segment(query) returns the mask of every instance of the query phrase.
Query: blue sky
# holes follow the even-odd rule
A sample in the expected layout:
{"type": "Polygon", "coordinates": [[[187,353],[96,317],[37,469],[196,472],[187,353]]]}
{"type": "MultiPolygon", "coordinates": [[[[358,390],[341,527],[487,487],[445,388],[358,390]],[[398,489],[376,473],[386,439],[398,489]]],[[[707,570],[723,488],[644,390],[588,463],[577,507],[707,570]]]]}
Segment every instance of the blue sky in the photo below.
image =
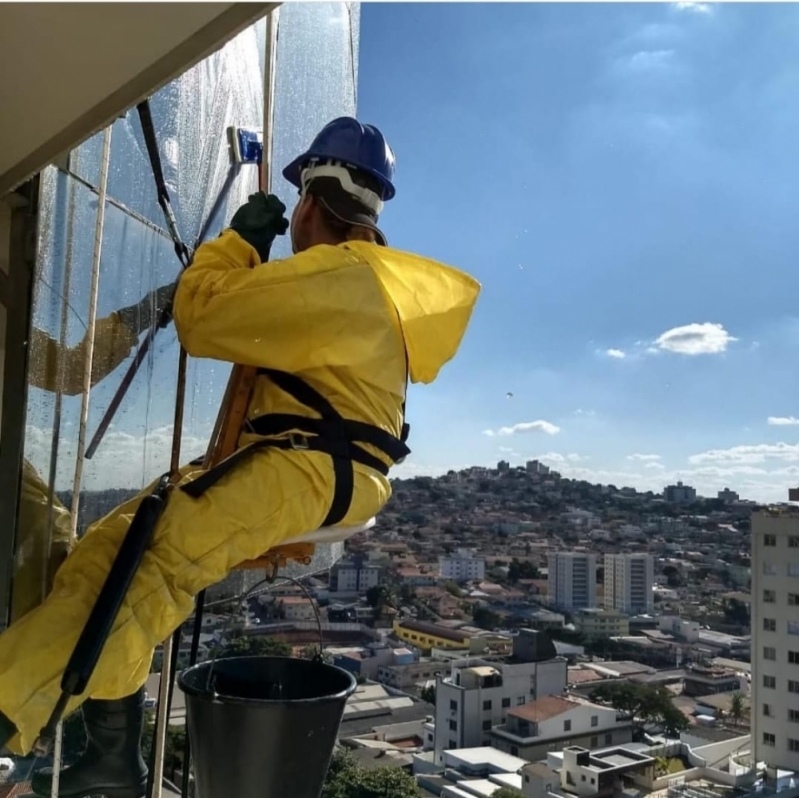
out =
{"type": "Polygon", "coordinates": [[[385,210],[382,223],[392,245],[434,257],[472,273],[483,283],[483,292],[462,350],[433,386],[413,388],[409,403],[413,454],[403,473],[438,473],[449,468],[543,456],[566,475],[654,490],[680,478],[709,495],[728,485],[747,498],[784,501],[788,486],[799,484],[799,268],[799,158],[799,8],[792,4],[364,4],[361,9],[359,116],[382,127],[397,153],[397,197],[385,210]]]}

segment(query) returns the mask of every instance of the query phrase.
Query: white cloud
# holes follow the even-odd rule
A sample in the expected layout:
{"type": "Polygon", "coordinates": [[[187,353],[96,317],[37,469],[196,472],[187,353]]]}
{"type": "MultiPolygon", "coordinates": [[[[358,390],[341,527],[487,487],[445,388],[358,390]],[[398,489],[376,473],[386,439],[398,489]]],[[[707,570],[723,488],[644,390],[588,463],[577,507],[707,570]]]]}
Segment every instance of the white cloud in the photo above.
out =
{"type": "Polygon", "coordinates": [[[545,420],[537,420],[530,422],[524,422],[513,425],[500,428],[496,434],[503,437],[532,432],[542,432],[549,435],[556,435],[561,431],[559,427],[545,420]]]}
{"type": "Polygon", "coordinates": [[[584,462],[590,459],[590,457],[574,453],[563,454],[556,452],[548,452],[543,454],[537,455],[533,458],[543,462],[548,462],[557,464],[574,463],[584,462]]]}
{"type": "Polygon", "coordinates": [[[564,477],[589,481],[596,484],[612,484],[619,488],[629,486],[641,491],[650,490],[659,495],[667,484],[673,484],[679,480],[696,488],[700,496],[715,497],[717,492],[728,486],[739,492],[743,498],[763,502],[786,501],[788,488],[799,482],[799,465],[773,470],[745,465],[736,465],[722,467],[718,465],[706,465],[701,467],[671,470],[649,467],[662,465],[658,463],[647,463],[642,471],[628,470],[616,470],[575,466],[565,463],[557,467],[564,477]]]}
{"type": "Polygon", "coordinates": [[[542,432],[551,435],[556,435],[561,431],[559,427],[545,420],[535,420],[537,421],[519,423],[512,426],[508,426],[502,427],[495,431],[490,429],[483,430],[482,434],[488,437],[494,437],[496,436],[505,437],[532,432],[542,432]]]}
{"type": "Polygon", "coordinates": [[[674,50],[642,50],[634,54],[627,60],[626,65],[629,69],[640,71],[647,71],[659,69],[663,69],[668,67],[674,55],[674,50]]]}
{"type": "Polygon", "coordinates": [[[656,346],[661,350],[688,355],[715,354],[724,352],[730,343],[737,340],[720,324],[707,322],[705,323],[694,323],[670,329],[659,336],[655,342],[656,346]]]}
{"type": "Polygon", "coordinates": [[[712,14],[712,6],[708,3],[683,1],[674,3],[674,7],[679,11],[696,13],[706,15],[712,14]]]}
{"type": "MultiPolygon", "coordinates": [[[[766,467],[731,463],[709,464],[681,469],[665,470],[661,463],[654,461],[644,463],[640,471],[634,468],[618,470],[588,467],[568,460],[568,456],[555,452],[549,452],[536,458],[552,465],[566,478],[585,480],[595,484],[612,484],[620,488],[627,486],[633,487],[640,491],[651,491],[660,495],[666,485],[673,484],[680,480],[695,487],[700,496],[715,497],[717,492],[727,487],[739,492],[742,498],[762,502],[786,502],[788,488],[799,484],[799,464],[789,464],[770,470],[766,467]]],[[[429,465],[406,462],[392,470],[391,477],[405,478],[422,475],[438,476],[450,470],[460,471],[476,464],[429,465]]],[[[483,464],[489,467],[494,467],[494,462],[483,464]]]]}
{"type": "Polygon", "coordinates": [[[660,460],[662,456],[655,454],[647,454],[633,453],[635,454],[628,455],[626,459],[632,461],[647,462],[660,460]]]}
{"type": "Polygon", "coordinates": [[[596,417],[596,411],[592,410],[587,410],[579,408],[573,412],[575,416],[586,417],[596,417]]]}
{"type": "Polygon", "coordinates": [[[799,419],[792,416],[787,417],[769,417],[767,421],[768,425],[779,426],[790,426],[799,425],[799,419]]]}
{"type": "MultiPolygon", "coordinates": [[[[138,489],[146,485],[169,469],[172,444],[172,425],[149,430],[145,435],[134,435],[110,428],[93,458],[84,462],[82,486],[84,490],[103,490],[111,488],[127,488],[138,489]]],[[[29,424],[26,429],[26,456],[45,479],[49,470],[51,437],[51,431],[29,424]]],[[[72,433],[62,435],[59,446],[58,464],[56,476],[56,490],[71,490],[77,452],[77,428],[72,433]]],[[[184,434],[181,442],[182,464],[204,454],[208,439],[184,434]]]]}
{"type": "Polygon", "coordinates": [[[612,348],[605,351],[605,353],[608,357],[616,359],[623,359],[626,357],[626,353],[622,350],[612,348]]]}
{"type": "Polygon", "coordinates": [[[695,464],[713,463],[732,464],[746,464],[763,463],[770,460],[777,460],[789,462],[799,461],[799,444],[781,443],[772,444],[742,445],[720,450],[713,450],[693,455],[688,458],[690,463],[695,464]]]}

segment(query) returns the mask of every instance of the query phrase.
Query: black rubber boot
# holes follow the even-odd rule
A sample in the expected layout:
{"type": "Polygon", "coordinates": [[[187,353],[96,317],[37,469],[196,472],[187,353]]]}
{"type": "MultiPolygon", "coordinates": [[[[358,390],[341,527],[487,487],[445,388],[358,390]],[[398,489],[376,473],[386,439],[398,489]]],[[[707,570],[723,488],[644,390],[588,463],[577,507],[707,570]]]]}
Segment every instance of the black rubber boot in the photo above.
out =
{"type": "MultiPolygon", "coordinates": [[[[142,798],[146,793],[148,771],[141,754],[140,745],[143,723],[144,689],[121,700],[88,700],[81,706],[87,737],[86,749],[77,763],[60,771],[59,798],[88,798],[88,796],[101,795],[107,798],[142,798]]],[[[35,773],[32,779],[32,791],[43,798],[50,798],[52,783],[52,768],[46,768],[35,773]]]]}

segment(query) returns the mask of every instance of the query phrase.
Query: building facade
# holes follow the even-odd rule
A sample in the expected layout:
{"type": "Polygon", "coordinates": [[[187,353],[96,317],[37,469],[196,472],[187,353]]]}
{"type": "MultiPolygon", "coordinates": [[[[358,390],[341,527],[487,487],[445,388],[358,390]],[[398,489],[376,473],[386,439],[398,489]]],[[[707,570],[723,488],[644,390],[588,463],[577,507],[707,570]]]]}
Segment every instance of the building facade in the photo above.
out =
{"type": "Polygon", "coordinates": [[[728,488],[724,488],[723,490],[718,492],[717,497],[718,499],[727,503],[733,503],[739,501],[740,497],[738,493],[728,488]]]}
{"type": "Polygon", "coordinates": [[[506,723],[495,727],[492,731],[493,745],[498,749],[532,762],[545,758],[548,752],[575,745],[593,749],[632,742],[632,721],[620,715],[615,709],[553,695],[544,697],[509,710],[506,723]]]}
{"type": "Polygon", "coordinates": [[[485,559],[481,557],[475,557],[472,551],[465,549],[459,549],[455,554],[449,557],[440,557],[439,562],[439,570],[441,578],[461,582],[481,580],[485,578],[485,559]]]}
{"type": "Polygon", "coordinates": [[[680,504],[693,502],[696,498],[696,490],[692,487],[684,484],[679,480],[676,485],[667,486],[664,490],[664,499],[670,503],[680,504]]]}
{"type": "Polygon", "coordinates": [[[752,643],[751,647],[752,687],[751,729],[756,759],[769,765],[790,770],[799,770],[799,514],[763,511],[752,515],[751,551],[752,585],[752,643]]]}
{"type": "Polygon", "coordinates": [[[544,696],[560,694],[565,691],[567,682],[567,660],[557,656],[554,645],[544,634],[529,630],[521,630],[520,635],[514,639],[514,657],[511,663],[498,663],[476,658],[452,661],[450,675],[437,679],[434,737],[435,763],[442,764],[444,750],[490,745],[493,727],[506,723],[508,711],[544,696]]]}
{"type": "Polygon", "coordinates": [[[548,597],[551,605],[567,610],[596,607],[596,555],[587,553],[556,552],[548,556],[548,597]]]}
{"type": "Polygon", "coordinates": [[[287,620],[296,621],[313,621],[316,617],[316,613],[314,603],[310,599],[299,596],[288,596],[280,599],[281,611],[281,616],[287,620]]]}
{"type": "Polygon", "coordinates": [[[616,610],[629,615],[652,612],[654,607],[654,561],[651,555],[643,553],[605,555],[604,564],[604,605],[606,609],[616,610]]]}
{"type": "Polygon", "coordinates": [[[396,619],[393,624],[393,633],[400,639],[421,650],[428,651],[435,648],[447,650],[463,650],[468,653],[472,639],[470,634],[451,629],[447,627],[425,622],[406,619],[401,621],[396,619]]]}
{"type": "Polygon", "coordinates": [[[627,616],[615,609],[584,608],[574,613],[574,622],[576,630],[586,637],[591,638],[626,636],[630,634],[630,622],[627,616]]]}
{"type": "Polygon", "coordinates": [[[370,563],[360,556],[336,563],[331,570],[330,583],[330,594],[363,595],[371,588],[378,585],[380,581],[381,570],[379,566],[370,563]]]}
{"type": "Polygon", "coordinates": [[[693,665],[685,671],[683,694],[693,697],[714,695],[722,693],[739,691],[742,687],[741,678],[732,670],[724,668],[693,665]]]}

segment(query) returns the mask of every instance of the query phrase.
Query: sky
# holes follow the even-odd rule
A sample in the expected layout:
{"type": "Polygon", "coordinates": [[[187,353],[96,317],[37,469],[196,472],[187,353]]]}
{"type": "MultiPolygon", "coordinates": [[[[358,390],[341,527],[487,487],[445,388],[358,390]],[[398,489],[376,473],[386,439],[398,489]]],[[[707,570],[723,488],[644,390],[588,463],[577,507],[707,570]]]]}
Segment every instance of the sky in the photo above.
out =
{"type": "Polygon", "coordinates": [[[391,245],[437,259],[474,275],[484,287],[461,350],[432,386],[413,386],[408,402],[412,455],[396,475],[439,474],[450,469],[540,458],[568,477],[658,491],[680,479],[708,497],[728,486],[750,500],[785,501],[788,487],[799,485],[799,225],[799,46],[799,7],[793,4],[435,4],[363,3],[361,13],[358,109],[361,120],[380,126],[397,154],[396,195],[380,219],[391,245]]]}
{"type": "MultiPolygon", "coordinates": [[[[799,272],[799,155],[799,7],[795,4],[603,3],[366,3],[360,9],[358,116],[381,127],[397,153],[396,195],[380,219],[391,245],[443,261],[475,275],[484,288],[460,351],[432,386],[412,386],[408,402],[412,455],[392,475],[440,474],[452,469],[539,458],[569,477],[657,491],[681,479],[708,497],[727,486],[757,501],[782,501],[799,481],[799,272]]],[[[82,464],[85,488],[139,487],[163,471],[171,446],[177,341],[173,326],[162,332],[95,458],[82,464]]],[[[109,207],[105,230],[117,244],[103,249],[99,314],[132,302],[176,272],[171,243],[155,234],[137,235],[126,216],[109,207]]],[[[203,453],[227,377],[227,365],[191,359],[183,459],[203,453]]],[[[198,137],[184,136],[185,152],[159,127],[166,171],[176,179],[173,195],[193,201],[208,182],[187,166],[201,157],[220,121],[209,112],[198,137]]],[[[161,219],[143,152],[130,135],[137,121],[117,121],[112,144],[137,178],[122,199],[133,207],[149,198],[151,218],[161,219]]],[[[281,105],[283,126],[304,147],[311,120],[350,102],[348,88],[299,102],[295,84],[281,105]]],[[[73,259],[82,284],[70,288],[75,307],[88,297],[96,202],[87,189],[78,190],[76,222],[82,231],[73,259]]],[[[32,393],[26,454],[45,475],[49,469],[54,399],[32,393]]],[[[57,485],[72,486],[81,397],[64,397],[57,485]]],[[[250,96],[256,67],[240,54],[259,52],[245,35],[225,51],[224,68],[238,70],[229,81],[250,96]]],[[[327,62],[308,73],[301,53],[293,52],[283,70],[309,91],[323,92],[325,80],[303,85],[323,67],[327,83],[346,84],[327,62]]],[[[91,436],[128,363],[93,389],[88,418],[91,436]]],[[[56,335],[62,306],[56,274],[44,304],[56,335]]],[[[190,94],[215,75],[206,64],[186,84],[190,94]]],[[[217,100],[241,123],[238,107],[224,93],[217,100]]],[[[335,31],[346,16],[329,12],[335,31]]],[[[80,339],[86,325],[79,319],[73,330],[80,339]]]]}

